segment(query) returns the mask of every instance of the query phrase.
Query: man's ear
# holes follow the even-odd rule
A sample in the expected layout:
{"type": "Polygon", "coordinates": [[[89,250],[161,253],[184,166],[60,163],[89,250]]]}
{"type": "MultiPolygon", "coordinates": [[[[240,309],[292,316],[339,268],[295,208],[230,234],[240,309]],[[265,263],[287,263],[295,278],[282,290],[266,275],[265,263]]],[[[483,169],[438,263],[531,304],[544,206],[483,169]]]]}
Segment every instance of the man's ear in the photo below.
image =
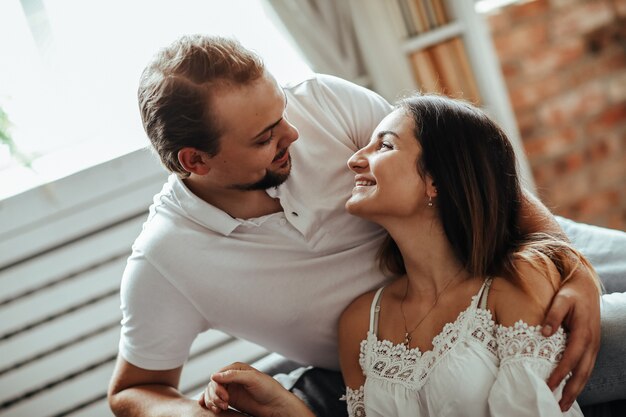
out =
{"type": "Polygon", "coordinates": [[[196,175],[206,175],[210,170],[210,158],[207,153],[192,147],[186,147],[178,150],[178,161],[185,170],[196,175]]]}

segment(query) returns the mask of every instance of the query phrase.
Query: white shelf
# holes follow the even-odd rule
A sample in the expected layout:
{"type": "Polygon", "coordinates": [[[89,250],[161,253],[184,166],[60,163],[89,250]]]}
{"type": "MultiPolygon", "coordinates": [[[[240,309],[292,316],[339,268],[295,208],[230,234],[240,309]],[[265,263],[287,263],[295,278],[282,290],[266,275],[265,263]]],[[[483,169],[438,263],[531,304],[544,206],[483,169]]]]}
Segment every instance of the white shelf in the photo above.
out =
{"type": "Polygon", "coordinates": [[[410,54],[434,46],[455,37],[461,37],[474,76],[481,100],[481,104],[487,113],[496,120],[509,136],[517,155],[520,175],[524,186],[531,191],[535,190],[532,174],[522,146],[519,132],[499,63],[488,28],[482,17],[475,12],[473,0],[447,0],[445,4],[450,22],[445,25],[413,36],[408,39],[399,39],[397,26],[401,20],[385,2],[390,0],[350,0],[356,34],[373,88],[384,97],[393,102],[400,96],[419,89],[410,62],[410,54]]]}
{"type": "Polygon", "coordinates": [[[460,21],[455,21],[412,37],[402,44],[402,51],[408,54],[420,50],[430,47],[455,37],[463,35],[466,26],[460,21]]]}

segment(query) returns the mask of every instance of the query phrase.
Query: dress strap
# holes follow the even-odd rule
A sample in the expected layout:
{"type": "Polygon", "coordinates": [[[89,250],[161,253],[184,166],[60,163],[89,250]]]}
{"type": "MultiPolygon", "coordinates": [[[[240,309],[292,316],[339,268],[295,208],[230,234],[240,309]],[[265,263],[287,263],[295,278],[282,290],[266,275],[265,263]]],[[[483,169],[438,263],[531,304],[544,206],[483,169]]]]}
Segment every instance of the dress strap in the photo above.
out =
{"type": "Polygon", "coordinates": [[[380,302],[382,293],[385,287],[380,287],[375,295],[371,305],[370,316],[370,324],[369,331],[373,334],[377,334],[379,314],[380,310],[380,302]]]}
{"type": "Polygon", "coordinates": [[[487,277],[485,280],[479,293],[478,300],[478,308],[483,309],[483,310],[487,309],[487,302],[489,290],[492,282],[492,277],[487,277]]]}
{"type": "Polygon", "coordinates": [[[474,324],[476,316],[476,312],[479,308],[482,309],[486,309],[488,292],[491,284],[492,278],[490,277],[486,277],[480,289],[473,299],[470,309],[473,313],[468,315],[462,328],[463,337],[465,337],[472,332],[474,328],[474,324]]]}

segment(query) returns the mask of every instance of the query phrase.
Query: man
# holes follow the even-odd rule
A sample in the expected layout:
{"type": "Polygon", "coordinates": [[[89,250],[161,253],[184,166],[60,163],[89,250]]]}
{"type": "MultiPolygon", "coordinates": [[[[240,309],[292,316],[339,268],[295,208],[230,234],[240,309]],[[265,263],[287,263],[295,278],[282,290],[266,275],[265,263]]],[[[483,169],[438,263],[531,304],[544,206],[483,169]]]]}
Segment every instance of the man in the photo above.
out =
{"type": "MultiPolygon", "coordinates": [[[[316,76],[282,90],[257,56],[232,40],[197,36],[183,37],[159,53],[143,73],[139,90],[139,101],[145,130],[165,166],[174,173],[154,200],[147,222],[135,243],[122,281],[122,309],[124,314],[118,363],[110,384],[109,401],[117,416],[208,416],[212,414],[178,392],[177,387],[183,364],[196,335],[212,327],[254,342],[297,361],[332,370],[338,370],[336,330],[338,316],[354,297],[385,282],[374,258],[385,234],[377,227],[344,212],[344,204],[355,181],[344,163],[355,151],[366,144],[375,126],[391,110],[388,102],[372,92],[331,76],[316,76]]],[[[588,378],[599,345],[598,303],[590,277],[576,275],[555,298],[547,323],[555,330],[566,313],[572,334],[566,356],[549,383],[556,385],[570,370],[574,371],[561,405],[568,408],[588,378]]],[[[559,231],[544,208],[531,200],[524,203],[524,229],[559,231]]]]}

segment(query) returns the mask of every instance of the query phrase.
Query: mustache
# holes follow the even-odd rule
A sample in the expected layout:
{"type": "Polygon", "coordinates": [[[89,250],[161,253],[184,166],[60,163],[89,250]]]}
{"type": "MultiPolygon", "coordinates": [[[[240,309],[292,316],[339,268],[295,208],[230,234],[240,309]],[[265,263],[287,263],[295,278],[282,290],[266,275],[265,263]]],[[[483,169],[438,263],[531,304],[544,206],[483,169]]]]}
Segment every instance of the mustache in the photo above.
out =
{"type": "Polygon", "coordinates": [[[283,157],[288,150],[288,148],[285,148],[277,154],[273,160],[274,161],[275,161],[283,157]]]}

